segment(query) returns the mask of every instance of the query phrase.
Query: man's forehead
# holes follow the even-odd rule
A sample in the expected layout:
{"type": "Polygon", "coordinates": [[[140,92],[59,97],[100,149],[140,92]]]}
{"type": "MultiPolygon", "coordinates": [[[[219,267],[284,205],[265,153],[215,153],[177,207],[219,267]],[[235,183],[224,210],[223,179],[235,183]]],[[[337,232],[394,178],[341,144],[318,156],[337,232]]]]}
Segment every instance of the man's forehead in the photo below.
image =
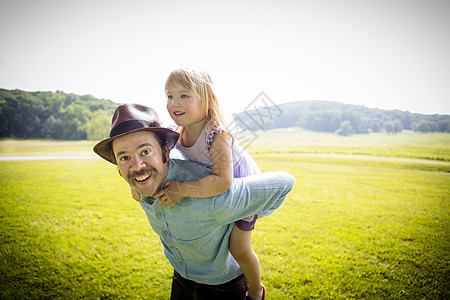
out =
{"type": "Polygon", "coordinates": [[[120,137],[119,137],[112,142],[112,145],[113,149],[117,151],[116,147],[125,148],[128,146],[133,147],[135,147],[140,144],[144,143],[153,145],[157,145],[159,143],[158,142],[154,133],[150,131],[144,131],[133,132],[120,137]]]}

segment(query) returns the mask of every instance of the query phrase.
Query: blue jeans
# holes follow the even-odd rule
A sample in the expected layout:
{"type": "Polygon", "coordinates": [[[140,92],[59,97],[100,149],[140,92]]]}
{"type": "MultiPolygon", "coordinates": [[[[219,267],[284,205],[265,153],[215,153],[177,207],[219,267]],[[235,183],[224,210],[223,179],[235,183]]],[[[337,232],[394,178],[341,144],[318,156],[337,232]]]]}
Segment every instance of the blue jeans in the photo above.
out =
{"type": "Polygon", "coordinates": [[[241,300],[245,298],[245,295],[248,289],[248,285],[245,276],[242,274],[236,278],[224,284],[216,285],[201,284],[184,278],[175,271],[174,272],[172,283],[171,300],[202,300],[207,299],[222,300],[241,300]]]}

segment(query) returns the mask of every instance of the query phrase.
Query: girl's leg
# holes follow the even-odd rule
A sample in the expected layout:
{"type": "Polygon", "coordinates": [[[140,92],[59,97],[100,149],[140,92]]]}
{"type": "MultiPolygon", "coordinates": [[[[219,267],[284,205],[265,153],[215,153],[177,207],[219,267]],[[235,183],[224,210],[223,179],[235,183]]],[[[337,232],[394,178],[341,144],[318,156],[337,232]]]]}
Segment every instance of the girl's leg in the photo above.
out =
{"type": "Polygon", "coordinates": [[[252,249],[251,244],[251,231],[244,231],[240,229],[234,225],[234,227],[230,236],[230,242],[229,247],[231,253],[240,266],[247,280],[249,286],[248,295],[253,299],[257,300],[262,298],[263,292],[263,286],[261,282],[261,276],[259,260],[256,254],[252,249]]]}

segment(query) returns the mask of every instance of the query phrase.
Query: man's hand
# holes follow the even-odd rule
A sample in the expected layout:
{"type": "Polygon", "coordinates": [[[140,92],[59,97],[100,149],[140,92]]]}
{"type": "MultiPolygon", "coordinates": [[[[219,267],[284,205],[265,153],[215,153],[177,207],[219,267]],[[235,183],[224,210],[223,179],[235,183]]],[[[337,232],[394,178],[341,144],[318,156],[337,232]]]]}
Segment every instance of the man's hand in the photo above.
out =
{"type": "Polygon", "coordinates": [[[159,205],[165,204],[164,205],[166,208],[169,204],[170,206],[170,211],[174,208],[176,203],[182,198],[183,198],[183,192],[184,184],[180,182],[176,181],[167,181],[165,184],[164,189],[155,194],[155,198],[161,197],[159,201],[159,205]]]}

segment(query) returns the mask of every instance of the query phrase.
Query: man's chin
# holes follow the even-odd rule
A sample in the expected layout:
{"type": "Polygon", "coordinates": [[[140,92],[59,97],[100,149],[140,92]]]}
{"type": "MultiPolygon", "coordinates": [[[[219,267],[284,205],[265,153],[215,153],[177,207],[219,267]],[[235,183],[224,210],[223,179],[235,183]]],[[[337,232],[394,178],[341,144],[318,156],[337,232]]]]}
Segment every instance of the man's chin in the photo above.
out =
{"type": "Polygon", "coordinates": [[[149,197],[153,198],[153,195],[156,193],[152,190],[147,189],[149,188],[144,188],[140,186],[133,183],[134,184],[130,184],[140,195],[145,197],[149,197]]]}
{"type": "Polygon", "coordinates": [[[145,189],[140,189],[136,187],[135,188],[139,193],[141,196],[153,198],[154,194],[155,194],[154,191],[150,191],[145,189]]]}
{"type": "Polygon", "coordinates": [[[151,194],[140,194],[144,197],[148,197],[154,199],[153,195],[154,197],[154,194],[149,195],[151,194]]]}

